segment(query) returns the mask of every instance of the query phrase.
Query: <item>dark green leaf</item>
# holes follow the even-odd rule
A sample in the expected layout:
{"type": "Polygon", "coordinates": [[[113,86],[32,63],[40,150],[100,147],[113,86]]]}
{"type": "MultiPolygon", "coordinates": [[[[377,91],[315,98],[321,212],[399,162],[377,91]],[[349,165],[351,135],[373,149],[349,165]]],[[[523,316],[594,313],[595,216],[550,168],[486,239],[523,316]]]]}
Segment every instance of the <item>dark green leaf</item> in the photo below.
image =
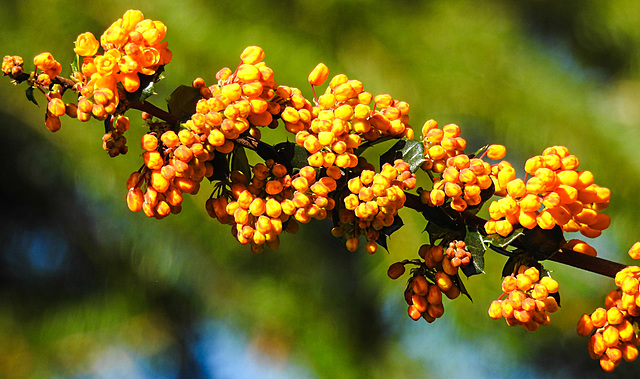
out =
{"type": "Polygon", "coordinates": [[[520,247],[530,253],[532,257],[538,261],[548,259],[558,251],[566,242],[561,226],[556,225],[553,229],[547,230],[543,229],[538,226],[532,229],[527,229],[519,240],[520,247]]]}
{"type": "Polygon", "coordinates": [[[518,249],[510,253],[512,254],[503,267],[502,276],[508,276],[514,273],[520,266],[524,265],[530,267],[541,267],[537,261],[531,257],[531,256],[526,250],[518,249]]]}
{"type": "Polygon", "coordinates": [[[385,163],[393,164],[396,159],[402,159],[409,164],[412,172],[415,172],[425,160],[424,155],[424,147],[421,142],[413,140],[399,140],[386,152],[380,157],[380,163],[381,167],[385,163]]]}
{"type": "Polygon", "coordinates": [[[556,301],[559,307],[561,306],[560,301],[560,293],[558,292],[554,292],[556,293],[550,293],[549,296],[554,298],[556,301]]]}
{"type": "Polygon", "coordinates": [[[484,273],[484,256],[486,249],[486,247],[483,241],[483,236],[477,228],[468,226],[464,241],[468,250],[471,254],[472,258],[472,265],[465,266],[462,270],[467,277],[474,275],[484,273]]]}
{"type": "Polygon", "coordinates": [[[36,105],[39,106],[34,96],[34,88],[32,87],[28,87],[26,90],[26,95],[27,99],[36,105]]]}
{"type": "Polygon", "coordinates": [[[502,277],[505,277],[510,275],[515,271],[515,267],[517,260],[515,256],[513,256],[508,259],[503,268],[502,273],[502,277]]]}
{"type": "Polygon", "coordinates": [[[442,240],[447,241],[451,241],[464,238],[464,230],[447,228],[441,226],[437,223],[429,221],[425,229],[429,235],[429,240],[431,244],[436,244],[437,241],[442,240]]]}
{"type": "Polygon", "coordinates": [[[382,143],[394,138],[394,137],[390,136],[386,136],[384,137],[380,137],[373,141],[368,141],[364,143],[362,143],[356,150],[355,148],[354,154],[360,156],[366,149],[374,146],[380,143],[382,143]]]}
{"type": "Polygon", "coordinates": [[[195,113],[197,103],[202,97],[200,90],[191,86],[181,85],[173,91],[168,100],[168,111],[179,118],[190,116],[195,113]]]}
{"type": "Polygon", "coordinates": [[[294,143],[292,143],[293,147],[293,155],[290,161],[291,165],[293,169],[299,169],[303,167],[308,165],[308,158],[310,154],[305,148],[294,143]]]}
{"type": "Polygon", "coordinates": [[[155,91],[155,82],[153,81],[149,81],[143,88],[141,85],[141,90],[138,99],[140,100],[138,101],[143,101],[149,97],[156,94],[155,91]]]}
{"type": "Polygon", "coordinates": [[[126,98],[131,102],[140,102],[155,94],[155,84],[164,77],[162,75],[163,67],[161,65],[153,75],[146,75],[138,73],[140,84],[139,89],[132,93],[127,93],[126,98]]]}
{"type": "Polygon", "coordinates": [[[442,207],[432,207],[428,206],[423,208],[422,213],[425,219],[429,222],[434,223],[443,228],[452,229],[457,229],[458,227],[454,219],[446,213],[442,207]]]}
{"type": "Polygon", "coordinates": [[[398,214],[394,218],[394,223],[389,226],[383,227],[379,232],[379,237],[376,241],[379,245],[388,250],[386,241],[387,237],[393,233],[398,230],[404,225],[402,220],[398,214]]]}
{"type": "Polygon", "coordinates": [[[251,168],[248,161],[245,150],[243,147],[236,145],[232,153],[231,166],[231,170],[238,170],[242,172],[247,178],[251,178],[251,168]]]}
{"type": "Polygon", "coordinates": [[[458,288],[462,294],[468,297],[470,301],[473,301],[469,293],[463,283],[458,273],[452,279],[453,282],[458,288]]]}
{"type": "Polygon", "coordinates": [[[224,154],[216,152],[213,160],[212,161],[213,167],[214,167],[212,176],[207,178],[211,181],[219,181],[227,179],[229,175],[229,164],[227,160],[229,154],[224,154]]]}

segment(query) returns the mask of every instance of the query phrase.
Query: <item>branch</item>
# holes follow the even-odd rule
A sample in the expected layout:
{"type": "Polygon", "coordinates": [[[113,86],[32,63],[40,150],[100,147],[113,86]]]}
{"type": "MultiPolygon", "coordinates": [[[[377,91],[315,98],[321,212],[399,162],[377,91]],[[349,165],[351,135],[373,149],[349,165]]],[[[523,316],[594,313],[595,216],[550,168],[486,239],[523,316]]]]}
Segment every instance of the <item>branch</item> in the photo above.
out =
{"type": "Polygon", "coordinates": [[[555,254],[549,258],[550,260],[575,267],[581,269],[613,278],[615,278],[616,273],[627,266],[616,262],[576,252],[569,249],[561,249],[555,254]]]}
{"type": "Polygon", "coordinates": [[[170,113],[159,108],[153,104],[145,101],[139,101],[135,102],[131,102],[128,104],[129,108],[136,109],[148,113],[153,116],[161,119],[171,124],[177,124],[179,121],[178,117],[170,113]]]}
{"type": "MultiPolygon", "coordinates": [[[[616,273],[627,266],[623,264],[601,258],[591,256],[568,249],[562,248],[548,259],[550,260],[595,273],[613,278],[615,277],[616,273]]],[[[428,205],[422,204],[419,196],[410,193],[406,193],[406,197],[405,206],[420,212],[423,212],[428,205]]],[[[467,225],[472,225],[481,228],[487,220],[465,211],[458,214],[467,225]]]]}

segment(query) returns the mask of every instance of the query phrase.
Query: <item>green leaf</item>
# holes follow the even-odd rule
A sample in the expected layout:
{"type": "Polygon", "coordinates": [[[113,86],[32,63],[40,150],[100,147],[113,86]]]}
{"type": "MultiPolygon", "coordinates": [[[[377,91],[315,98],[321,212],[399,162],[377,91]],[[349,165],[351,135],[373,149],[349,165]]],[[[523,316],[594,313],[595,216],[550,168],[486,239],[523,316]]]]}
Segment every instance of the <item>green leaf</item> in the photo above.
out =
{"type": "Polygon", "coordinates": [[[452,279],[453,283],[457,286],[461,293],[469,298],[469,300],[473,302],[473,301],[469,293],[463,283],[458,273],[452,279]]]}
{"type": "Polygon", "coordinates": [[[216,151],[214,158],[211,162],[212,162],[214,168],[213,173],[208,179],[212,182],[213,181],[218,181],[225,180],[229,175],[229,164],[227,160],[229,154],[223,154],[216,151]]]}
{"type": "Polygon", "coordinates": [[[423,208],[422,213],[424,218],[429,222],[434,223],[438,226],[442,228],[453,229],[458,229],[457,223],[455,221],[451,216],[446,213],[442,207],[432,207],[428,206],[423,208]]]}
{"type": "Polygon", "coordinates": [[[511,275],[515,270],[515,266],[517,262],[517,260],[516,256],[511,256],[506,262],[502,270],[502,277],[505,277],[511,275]]]}
{"type": "Polygon", "coordinates": [[[556,225],[553,229],[547,230],[543,229],[538,226],[532,229],[527,229],[519,240],[520,247],[528,252],[532,257],[538,261],[548,259],[558,251],[566,242],[561,226],[556,225]]]}
{"type": "Polygon", "coordinates": [[[425,160],[424,155],[424,147],[421,142],[413,140],[404,140],[404,139],[397,142],[386,152],[380,157],[380,163],[381,167],[385,163],[389,163],[393,165],[393,162],[397,159],[402,159],[409,164],[412,172],[415,172],[425,160]]]}
{"type": "Polygon", "coordinates": [[[27,99],[36,105],[39,106],[34,96],[34,87],[28,87],[26,90],[26,95],[27,99]]]}
{"type": "Polygon", "coordinates": [[[299,169],[303,167],[308,166],[308,158],[310,154],[305,148],[294,143],[291,143],[293,148],[293,153],[290,161],[292,169],[299,169]]]}
{"type": "Polygon", "coordinates": [[[467,231],[464,239],[467,249],[471,254],[473,264],[467,266],[462,269],[463,273],[468,277],[474,275],[484,273],[484,255],[487,248],[483,241],[483,237],[478,228],[467,226],[467,231]]]}
{"type": "Polygon", "coordinates": [[[241,171],[247,178],[251,178],[251,170],[245,150],[243,147],[236,145],[232,153],[231,164],[231,171],[237,170],[241,171]]]}
{"type": "Polygon", "coordinates": [[[359,156],[368,148],[372,147],[376,145],[390,140],[394,138],[395,137],[390,136],[386,136],[384,137],[380,137],[373,141],[368,141],[361,144],[354,152],[355,155],[359,156]]]}
{"type": "Polygon", "coordinates": [[[155,91],[155,84],[163,78],[162,74],[163,70],[163,66],[160,66],[153,75],[146,75],[139,73],[137,74],[139,78],[140,82],[139,89],[132,93],[127,92],[126,97],[128,101],[133,102],[141,102],[145,100],[149,97],[156,94],[155,91]]]}
{"type": "Polygon", "coordinates": [[[489,145],[486,145],[480,148],[475,152],[469,155],[468,154],[469,158],[473,158],[478,156],[482,154],[488,149],[489,145]]]}
{"type": "Polygon", "coordinates": [[[383,227],[379,232],[379,238],[375,241],[377,243],[388,251],[386,239],[394,232],[400,229],[404,224],[402,220],[398,214],[394,218],[394,223],[389,226],[383,227]]]}
{"type": "Polygon", "coordinates": [[[444,226],[440,223],[431,221],[426,224],[425,230],[429,235],[429,240],[431,244],[436,244],[437,241],[442,240],[449,242],[455,240],[463,240],[465,235],[465,229],[460,228],[454,223],[449,224],[449,226],[444,226]]]}
{"type": "Polygon", "coordinates": [[[70,64],[73,73],[74,72],[78,72],[82,71],[80,69],[81,66],[80,61],[80,56],[76,54],[74,61],[70,64]]]}
{"type": "Polygon", "coordinates": [[[200,90],[191,86],[181,85],[173,91],[168,100],[167,99],[169,113],[173,114],[179,118],[188,117],[195,113],[197,102],[203,98],[200,92],[200,90]]]}
{"type": "Polygon", "coordinates": [[[501,236],[496,233],[488,235],[483,237],[483,242],[497,247],[504,248],[508,246],[523,234],[524,228],[520,227],[513,230],[508,236],[504,237],[501,236]]]}

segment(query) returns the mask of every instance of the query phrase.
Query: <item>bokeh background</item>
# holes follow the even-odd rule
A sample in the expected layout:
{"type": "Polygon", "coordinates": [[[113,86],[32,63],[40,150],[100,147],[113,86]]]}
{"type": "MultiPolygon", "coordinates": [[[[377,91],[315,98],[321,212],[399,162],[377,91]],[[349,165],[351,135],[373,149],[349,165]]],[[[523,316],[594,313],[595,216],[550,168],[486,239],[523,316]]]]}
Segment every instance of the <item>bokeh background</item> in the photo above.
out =
{"type": "MultiPolygon", "coordinates": [[[[551,262],[545,265],[561,283],[562,307],[549,325],[533,333],[490,320],[486,312],[490,301],[500,295],[500,270],[506,259],[487,253],[486,275],[463,279],[473,298],[445,302],[445,316],[432,324],[410,321],[402,296],[404,280],[390,281],[385,274],[389,263],[414,256],[425,239],[424,222],[410,211],[400,212],[407,225],[389,239],[389,253],[350,253],[330,233],[330,222],[313,222],[295,235],[284,235],[280,249],[255,256],[235,241],[227,229],[208,219],[203,204],[211,189],[204,182],[199,195],[185,199],[182,214],[157,221],[127,211],[125,181],[141,164],[138,140],[144,132],[133,111],[129,154],[112,159],[101,149],[102,124],[63,120],[63,128],[54,135],[44,128],[44,98],[37,108],[5,79],[0,81],[0,127],[2,147],[0,226],[0,378],[238,378],[563,377],[597,377],[605,375],[587,353],[587,339],[575,335],[577,317],[601,305],[613,282],[606,278],[551,262]]],[[[549,145],[565,144],[596,177],[596,183],[612,188],[611,228],[593,242],[602,257],[631,264],[625,250],[638,238],[638,143],[640,136],[640,3],[634,1],[366,1],[169,1],[21,0],[0,4],[0,54],[23,55],[26,62],[41,51],[50,51],[61,62],[72,62],[75,36],[88,30],[98,35],[129,8],[140,9],[148,17],[168,25],[167,41],[174,55],[152,101],[161,107],[173,88],[201,76],[211,83],[218,68],[236,66],[244,46],[259,45],[266,51],[266,63],[275,70],[278,83],[299,87],[311,97],[306,75],[320,61],[328,65],[332,74],[342,73],[362,81],[369,92],[386,93],[411,104],[411,123],[417,131],[428,118],[460,124],[471,148],[497,142],[508,146],[508,158],[517,166],[549,145]]],[[[616,377],[637,377],[640,367],[638,362],[619,366],[616,377]]],[[[276,133],[268,137],[277,142],[285,135],[276,133]]]]}

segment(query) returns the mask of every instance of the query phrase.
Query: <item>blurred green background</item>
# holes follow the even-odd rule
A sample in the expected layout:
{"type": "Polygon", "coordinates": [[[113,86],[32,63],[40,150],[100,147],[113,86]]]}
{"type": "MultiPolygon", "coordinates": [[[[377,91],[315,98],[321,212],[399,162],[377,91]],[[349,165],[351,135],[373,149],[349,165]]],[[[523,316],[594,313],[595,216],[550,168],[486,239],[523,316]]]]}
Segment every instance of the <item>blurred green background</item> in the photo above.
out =
{"type": "MultiPolygon", "coordinates": [[[[549,325],[533,333],[490,320],[486,313],[490,301],[500,295],[500,271],[505,258],[487,253],[486,275],[463,279],[474,300],[445,301],[445,316],[432,324],[409,320],[403,298],[404,280],[390,281],[385,274],[389,263],[413,256],[426,238],[423,222],[408,210],[401,213],[406,226],[390,238],[389,253],[350,253],[329,232],[331,223],[313,222],[295,235],[284,235],[280,249],[255,256],[235,241],[228,231],[207,217],[203,204],[211,189],[204,182],[199,194],[186,200],[181,214],[158,221],[127,211],[125,181],[141,163],[137,141],[144,132],[133,111],[128,154],[111,160],[101,148],[102,126],[100,122],[80,123],[66,118],[56,135],[44,129],[44,98],[39,108],[25,100],[24,87],[14,88],[5,77],[0,82],[0,130],[4,141],[0,217],[0,377],[131,378],[235,378],[258,377],[288,378],[505,377],[604,377],[597,362],[588,358],[587,339],[575,335],[577,317],[600,305],[613,284],[609,279],[551,262],[545,265],[561,283],[562,306],[549,325]]],[[[332,71],[363,81],[366,91],[389,94],[411,104],[411,122],[417,132],[426,119],[459,123],[471,149],[491,142],[507,145],[509,159],[517,166],[549,145],[564,144],[581,159],[581,168],[593,171],[598,184],[612,188],[611,228],[593,242],[602,257],[630,264],[626,249],[639,238],[635,226],[640,205],[636,195],[640,166],[634,161],[640,134],[640,3],[636,1],[348,1],[37,1],[3,2],[0,14],[0,54],[23,55],[28,67],[33,56],[48,50],[62,63],[73,60],[73,40],[85,30],[98,35],[129,8],[141,9],[147,18],[163,21],[168,27],[167,40],[174,56],[152,102],[161,106],[174,88],[200,76],[212,84],[218,68],[235,66],[245,45],[261,45],[279,83],[298,87],[311,97],[306,75],[320,61],[332,71]]],[[[619,366],[616,377],[638,377],[638,362],[619,366]]],[[[277,141],[283,134],[266,137],[277,141]]]]}

